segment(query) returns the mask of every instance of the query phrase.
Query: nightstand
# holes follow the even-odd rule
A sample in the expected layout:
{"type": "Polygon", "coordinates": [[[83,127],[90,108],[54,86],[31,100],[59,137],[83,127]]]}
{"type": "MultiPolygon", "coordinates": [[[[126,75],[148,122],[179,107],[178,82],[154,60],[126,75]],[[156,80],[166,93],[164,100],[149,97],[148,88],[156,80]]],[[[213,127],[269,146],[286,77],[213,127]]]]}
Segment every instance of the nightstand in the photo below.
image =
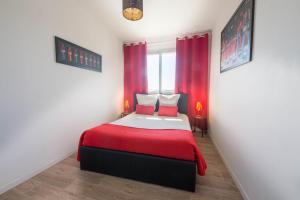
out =
{"type": "Polygon", "coordinates": [[[131,113],[126,112],[122,112],[120,117],[122,118],[130,114],[131,113]]]}
{"type": "Polygon", "coordinates": [[[196,131],[196,127],[197,128],[201,129],[202,138],[203,136],[207,131],[207,119],[201,116],[194,116],[193,119],[193,131],[197,132],[196,131]]]}

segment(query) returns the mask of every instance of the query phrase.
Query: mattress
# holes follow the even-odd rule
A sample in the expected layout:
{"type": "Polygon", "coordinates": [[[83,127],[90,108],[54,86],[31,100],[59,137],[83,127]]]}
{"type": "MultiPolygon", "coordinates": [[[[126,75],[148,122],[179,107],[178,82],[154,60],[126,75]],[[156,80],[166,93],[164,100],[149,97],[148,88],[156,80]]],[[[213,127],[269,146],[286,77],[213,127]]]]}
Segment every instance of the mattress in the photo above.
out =
{"type": "Polygon", "coordinates": [[[178,116],[176,117],[158,116],[158,112],[155,112],[154,115],[143,115],[134,113],[127,115],[127,116],[115,121],[110,123],[111,124],[130,127],[134,128],[155,129],[161,129],[180,130],[186,130],[191,131],[189,120],[187,116],[188,115],[178,113],[178,116]]]}

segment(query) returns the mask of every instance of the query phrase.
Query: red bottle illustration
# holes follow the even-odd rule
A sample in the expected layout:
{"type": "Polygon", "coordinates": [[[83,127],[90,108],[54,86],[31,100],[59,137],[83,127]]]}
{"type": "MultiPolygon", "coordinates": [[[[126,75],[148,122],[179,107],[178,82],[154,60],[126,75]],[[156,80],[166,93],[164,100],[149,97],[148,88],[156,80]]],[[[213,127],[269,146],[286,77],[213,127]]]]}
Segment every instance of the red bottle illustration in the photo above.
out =
{"type": "Polygon", "coordinates": [[[68,49],[68,61],[71,62],[72,62],[72,51],[70,47],[68,49]]]}
{"type": "Polygon", "coordinates": [[[93,58],[93,66],[96,67],[96,59],[94,55],[93,58]]]}
{"type": "Polygon", "coordinates": [[[97,67],[100,68],[100,60],[101,59],[97,58],[97,67]]]}
{"type": "Polygon", "coordinates": [[[93,64],[93,60],[91,54],[89,60],[89,65],[92,66],[93,64]]]}
{"type": "Polygon", "coordinates": [[[80,51],[80,64],[84,64],[84,56],[82,51],[80,51]]]}
{"type": "Polygon", "coordinates": [[[78,54],[78,50],[76,49],[75,48],[74,53],[75,62],[77,65],[78,61],[78,56],[79,58],[78,54]]]}
{"type": "Polygon", "coordinates": [[[65,47],[63,43],[62,42],[60,46],[61,58],[62,60],[66,60],[66,52],[65,47]]]}
{"type": "Polygon", "coordinates": [[[85,55],[85,65],[88,65],[88,56],[86,52],[85,55]]]}

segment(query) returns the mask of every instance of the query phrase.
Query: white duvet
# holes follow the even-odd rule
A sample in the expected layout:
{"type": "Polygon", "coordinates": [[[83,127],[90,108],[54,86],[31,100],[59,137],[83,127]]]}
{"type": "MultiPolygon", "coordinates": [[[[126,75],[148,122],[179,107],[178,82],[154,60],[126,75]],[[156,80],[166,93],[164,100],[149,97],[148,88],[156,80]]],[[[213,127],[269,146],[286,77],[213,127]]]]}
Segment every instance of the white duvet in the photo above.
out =
{"type": "Polygon", "coordinates": [[[179,112],[177,117],[172,117],[160,116],[156,113],[155,112],[153,116],[149,115],[142,115],[134,113],[128,115],[127,116],[113,122],[110,124],[120,125],[124,126],[137,128],[154,129],[168,129],[187,130],[191,130],[190,124],[188,118],[185,114],[180,114],[179,112]]]}

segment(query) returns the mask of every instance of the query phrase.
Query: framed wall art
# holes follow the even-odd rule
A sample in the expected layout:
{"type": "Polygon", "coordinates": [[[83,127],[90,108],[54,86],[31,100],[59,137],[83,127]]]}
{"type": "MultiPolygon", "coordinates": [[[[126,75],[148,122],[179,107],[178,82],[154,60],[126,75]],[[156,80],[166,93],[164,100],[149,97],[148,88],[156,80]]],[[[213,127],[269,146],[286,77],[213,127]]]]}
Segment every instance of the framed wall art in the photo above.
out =
{"type": "Polygon", "coordinates": [[[60,38],[55,36],[55,42],[56,58],[56,62],[59,63],[68,65],[94,71],[101,72],[102,72],[102,56],[96,53],[84,48],[72,43],[60,38]]]}
{"type": "Polygon", "coordinates": [[[254,0],[244,0],[240,5],[223,30],[221,34],[221,52],[220,73],[234,68],[242,65],[251,61],[252,59],[252,52],[253,34],[254,12],[254,0]]]}

